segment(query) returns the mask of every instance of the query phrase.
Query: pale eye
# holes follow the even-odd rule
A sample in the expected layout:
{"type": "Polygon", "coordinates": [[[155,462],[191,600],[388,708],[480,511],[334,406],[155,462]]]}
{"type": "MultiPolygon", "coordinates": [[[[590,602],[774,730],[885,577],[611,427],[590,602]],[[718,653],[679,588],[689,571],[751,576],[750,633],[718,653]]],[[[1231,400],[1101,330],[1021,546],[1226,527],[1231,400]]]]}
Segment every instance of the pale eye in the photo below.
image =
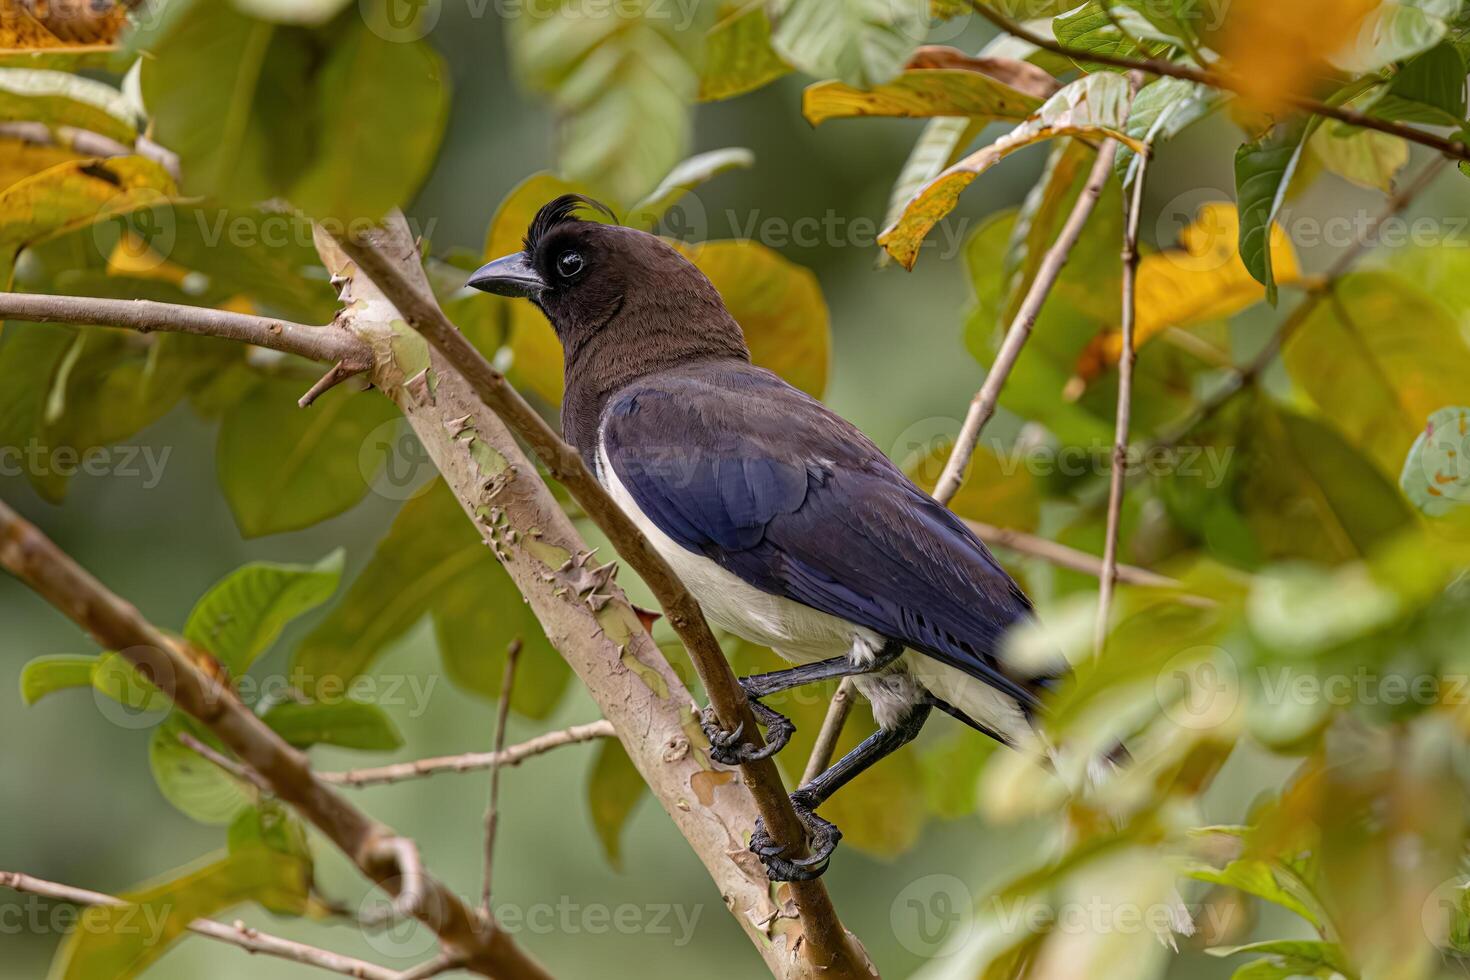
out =
{"type": "Polygon", "coordinates": [[[564,278],[571,278],[580,272],[584,266],[584,258],[576,251],[570,250],[562,253],[557,259],[557,272],[564,278]]]}

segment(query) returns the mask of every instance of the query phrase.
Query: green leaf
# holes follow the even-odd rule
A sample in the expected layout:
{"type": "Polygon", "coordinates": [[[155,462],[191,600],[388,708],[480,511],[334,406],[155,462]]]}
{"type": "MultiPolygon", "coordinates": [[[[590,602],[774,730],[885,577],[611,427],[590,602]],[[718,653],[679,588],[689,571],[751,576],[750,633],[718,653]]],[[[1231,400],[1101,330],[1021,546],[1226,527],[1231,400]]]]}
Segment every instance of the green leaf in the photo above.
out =
{"type": "Polygon", "coordinates": [[[1052,22],[1056,39],[1068,48],[1090,53],[1116,57],[1129,56],[1140,48],[1136,39],[1119,27],[1119,16],[1133,13],[1126,9],[1111,11],[1098,0],[1090,1],[1068,15],[1058,17],[1052,22]]]}
{"type": "Polygon", "coordinates": [[[1322,922],[1318,914],[1278,880],[1268,862],[1252,859],[1240,859],[1229,862],[1222,870],[1201,864],[1187,864],[1182,870],[1184,876],[1237,889],[1294,912],[1314,926],[1320,927],[1322,922]]]}
{"type": "Polygon", "coordinates": [[[437,518],[466,525],[466,548],[476,549],[483,557],[443,587],[433,604],[434,629],[445,673],[454,685],[495,704],[500,694],[509,642],[518,637],[522,643],[511,700],[512,710],[535,720],[548,717],[560,702],[572,677],[570,667],[550,644],[528,603],[524,602],[511,579],[468,529],[462,512],[453,500],[446,500],[438,507],[437,518]]]}
{"type": "Polygon", "coordinates": [[[363,459],[362,451],[371,430],[393,418],[396,409],[388,399],[343,385],[328,392],[307,410],[296,405],[303,390],[299,380],[270,379],[261,381],[243,399],[225,412],[220,429],[217,450],[219,478],[242,534],[251,537],[305,528],[350,509],[364,497],[381,458],[363,459]]]}
{"type": "Polygon", "coordinates": [[[42,122],[49,126],[69,126],[98,133],[128,145],[137,139],[136,113],[122,92],[105,83],[67,72],[0,67],[0,120],[24,120],[42,122]]]}
{"type": "MultiPolygon", "coordinates": [[[[1224,101],[1216,92],[1197,83],[1167,77],[1154,80],[1141,89],[1134,102],[1126,124],[1126,132],[1137,140],[1157,147],[1216,110],[1224,101]]],[[[1115,169],[1125,186],[1131,185],[1138,168],[1138,156],[1130,146],[1123,145],[1118,148],[1115,169]]]]}
{"type": "MultiPolygon", "coordinates": [[[[1283,972],[1274,974],[1257,970],[1246,975],[1253,980],[1264,980],[1269,976],[1290,977],[1305,976],[1329,978],[1336,976],[1352,976],[1354,972],[1339,944],[1310,940],[1270,940],[1235,946],[1214,947],[1207,950],[1210,955],[1222,957],[1245,954],[1260,954],[1269,957],[1265,962],[1283,972]]],[[[1234,976],[1241,977],[1241,971],[1234,976]]]]}
{"type": "Polygon", "coordinates": [[[181,734],[187,734],[222,753],[227,754],[217,739],[198,723],[176,711],[153,730],[149,745],[149,763],[159,790],[170,803],[190,818],[204,824],[223,825],[230,823],[242,809],[254,801],[256,791],[179,740],[181,734]]]}
{"type": "Polygon", "coordinates": [[[178,154],[186,192],[212,196],[227,204],[252,204],[285,194],[292,178],[305,165],[317,143],[313,114],[302,110],[303,93],[310,91],[310,68],[317,55],[306,32],[252,19],[228,3],[193,3],[180,13],[144,59],[140,83],[157,139],[178,154]]]}
{"type": "Polygon", "coordinates": [[[713,3],[689,9],[696,21],[681,25],[653,0],[633,0],[620,6],[617,16],[589,17],[568,13],[576,8],[573,0],[532,0],[523,15],[507,22],[513,65],[525,85],[548,96],[560,118],[558,145],[559,171],[571,180],[590,184],[614,202],[624,204],[640,199],[686,154],[691,134],[690,106],[700,89],[696,65],[703,33],[714,12],[713,3]]]}
{"type": "Polygon", "coordinates": [[[192,609],[183,631],[184,636],[216,657],[234,678],[243,675],[258,656],[272,644],[289,621],[324,603],[340,584],[344,553],[339,549],[314,566],[276,564],[264,562],[247,564],[224,578],[209,590],[192,609]]]}
{"type": "Polygon", "coordinates": [[[1448,34],[1451,20],[1459,10],[1459,0],[1384,0],[1370,11],[1360,26],[1357,38],[1331,60],[1335,66],[1349,73],[1364,74],[1376,71],[1392,63],[1415,55],[1436,45],[1448,34]]]}
{"type": "Polygon", "coordinates": [[[447,520],[445,498],[450,495],[439,480],[431,488],[406,502],[368,563],[333,610],[302,642],[294,655],[293,674],[303,676],[303,688],[309,695],[318,689],[343,691],[345,683],[365,672],[386,646],[404,634],[427,613],[443,590],[488,556],[468,520],[450,499],[457,521],[447,520]]]}
{"type": "Polygon", "coordinates": [[[912,269],[925,235],[957,205],[960,195],[977,177],[1014,152],[1039,142],[1063,136],[1110,137],[1133,146],[1137,150],[1143,148],[1137,140],[1122,131],[1130,99],[1128,83],[1122,76],[1108,73],[1090,74],[1064,87],[1024,123],[994,143],[960,161],[929,182],[908,202],[901,217],[879,236],[879,243],[903,266],[912,269]]]}
{"type": "Polygon", "coordinates": [[[1315,124],[1299,118],[1280,124],[1259,140],[1243,144],[1236,153],[1235,168],[1238,206],[1240,217],[1240,254],[1251,275],[1266,287],[1268,302],[1275,306],[1278,293],[1272,267],[1271,244],[1271,228],[1280,212],[1288,187],[1300,161],[1308,137],[1315,124]]]}
{"type": "Polygon", "coordinates": [[[407,204],[433,165],[448,115],[449,99],[444,61],[423,41],[408,43],[381,38],[360,18],[352,18],[350,28],[338,38],[316,82],[317,115],[324,123],[317,134],[320,150],[290,190],[290,201],[311,215],[347,221],[360,218],[376,220],[393,207],[407,204]]]}
{"type": "Polygon", "coordinates": [[[195,918],[209,917],[247,901],[256,901],[270,908],[303,908],[306,899],[302,892],[303,860],[299,857],[253,847],[126,896],[129,904],[118,906],[96,905],[83,910],[79,923],[65,938],[50,971],[54,980],[92,980],[106,976],[110,980],[128,980],[141,974],[173,946],[195,918]]]}
{"type": "Polygon", "coordinates": [[[778,22],[772,38],[773,47],[788,63],[816,78],[835,78],[854,87],[867,88],[886,82],[899,73],[910,52],[925,38],[928,26],[927,0],[778,0],[773,9],[778,22]]]}
{"type": "Polygon", "coordinates": [[[391,751],[402,746],[403,739],[396,726],[382,709],[376,705],[345,699],[340,701],[303,703],[288,701],[272,707],[262,718],[268,726],[293,746],[304,748],[319,744],[371,751],[391,751]]]}
{"type": "Polygon", "coordinates": [[[25,704],[32,705],[47,695],[67,688],[91,686],[93,669],[98,659],[93,656],[65,655],[53,655],[34,659],[25,664],[21,671],[20,686],[21,697],[25,704]]]}
{"type": "Polygon", "coordinates": [[[609,864],[615,869],[621,869],[622,858],[621,841],[623,830],[647,790],[647,785],[629,758],[621,743],[615,739],[603,739],[587,783],[588,803],[597,835],[609,864]]]}
{"type": "Polygon", "coordinates": [[[855,88],[839,81],[824,81],[809,86],[803,91],[802,111],[807,121],[816,126],[830,119],[869,116],[920,118],[947,116],[964,116],[987,120],[1022,121],[1039,108],[1042,101],[984,73],[961,69],[916,68],[905,70],[893,80],[867,90],[855,88]]]}
{"type": "Polygon", "coordinates": [[[345,690],[345,684],[366,671],[381,652],[427,614],[432,612],[446,673],[459,686],[493,701],[498,696],[507,644],[519,636],[524,646],[511,706],[532,717],[545,717],[560,699],[570,675],[568,668],[546,639],[538,621],[443,482],[436,481],[405,504],[371,560],[333,611],[302,643],[294,657],[293,674],[302,676],[304,689],[322,697],[345,690]]]}
{"type": "Polygon", "coordinates": [[[790,72],[791,68],[777,54],[771,44],[771,23],[764,5],[739,2],[721,6],[717,21],[706,33],[698,96],[700,101],[713,101],[731,98],[755,90],[790,72]]]}
{"type": "MultiPolygon", "coordinates": [[[[1440,44],[1406,63],[1393,79],[1388,88],[1389,95],[1415,104],[1429,107],[1442,115],[1434,115],[1430,121],[1451,125],[1463,125],[1466,114],[1466,60],[1460,50],[1452,44],[1440,44]]],[[[1375,112],[1379,109],[1376,104],[1372,108],[1375,112]]]]}
{"type": "Polygon", "coordinates": [[[173,704],[172,699],[141,673],[121,654],[108,651],[95,660],[91,681],[93,689],[140,714],[162,713],[170,710],[173,704]]]}
{"type": "Polygon", "coordinates": [[[1424,429],[1415,440],[1407,454],[1398,483],[1410,501],[1424,513],[1432,517],[1442,517],[1470,503],[1470,409],[1463,407],[1445,407],[1431,414],[1424,429]]]}
{"type": "Polygon", "coordinates": [[[298,874],[292,882],[289,875],[283,875],[284,894],[279,896],[268,893],[254,898],[268,910],[278,915],[294,916],[312,912],[313,902],[314,863],[305,824],[280,802],[266,798],[256,805],[242,810],[229,827],[227,834],[228,852],[232,857],[268,854],[284,855],[297,860],[298,874]]]}
{"type": "MultiPolygon", "coordinates": [[[[1287,411],[1259,397],[1250,400],[1218,422],[1214,443],[1207,436],[1202,443],[1230,461],[1225,493],[1215,492],[1205,496],[1227,509],[1214,512],[1215,520],[1234,515],[1236,522],[1200,527],[1201,536],[1222,559],[1243,563],[1240,554],[1239,520],[1249,528],[1260,558],[1301,560],[1332,564],[1359,559],[1384,546],[1413,521],[1402,495],[1367,458],[1353,448],[1326,423],[1287,411]]],[[[1180,476],[1175,483],[1189,484],[1189,479],[1180,476]]]]}
{"type": "Polygon", "coordinates": [[[58,165],[18,181],[0,192],[0,285],[9,289],[16,255],[27,246],[119,214],[154,205],[175,191],[173,181],[159,165],[141,157],[128,156],[101,160],[79,160],[58,165]]]}
{"type": "Polygon", "coordinates": [[[683,161],[674,167],[651,193],[634,205],[624,217],[624,224],[633,227],[651,229],[663,215],[686,194],[723,173],[736,169],[748,169],[754,166],[755,156],[749,149],[732,147],[698,154],[683,161]]]}
{"type": "Polygon", "coordinates": [[[1309,396],[1328,422],[1375,462],[1388,478],[1397,479],[1411,445],[1431,413],[1463,397],[1470,374],[1470,349],[1456,324],[1438,303],[1422,295],[1411,282],[1388,272],[1359,272],[1341,280],[1288,342],[1283,357],[1294,380],[1309,396]]]}

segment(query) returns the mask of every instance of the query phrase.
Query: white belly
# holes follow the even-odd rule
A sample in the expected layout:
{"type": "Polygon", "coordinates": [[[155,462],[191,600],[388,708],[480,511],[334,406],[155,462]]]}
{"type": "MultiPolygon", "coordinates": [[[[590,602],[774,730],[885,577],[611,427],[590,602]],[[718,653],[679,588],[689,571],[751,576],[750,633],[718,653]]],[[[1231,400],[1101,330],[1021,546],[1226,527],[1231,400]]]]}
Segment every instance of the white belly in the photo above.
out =
{"type": "MultiPolygon", "coordinates": [[[[614,500],[634,522],[694,596],[710,623],[749,642],[768,647],[792,663],[806,663],[847,655],[860,668],[871,664],[885,643],[881,636],[869,629],[796,602],[758,590],[709,559],[680,546],[641,511],[599,447],[596,476],[614,500]]],[[[854,683],[871,704],[876,721],[883,727],[894,727],[927,692],[961,709],[971,718],[1021,744],[1035,735],[1014,700],[963,672],[918,653],[908,650],[891,671],[854,677],[854,683]]]]}

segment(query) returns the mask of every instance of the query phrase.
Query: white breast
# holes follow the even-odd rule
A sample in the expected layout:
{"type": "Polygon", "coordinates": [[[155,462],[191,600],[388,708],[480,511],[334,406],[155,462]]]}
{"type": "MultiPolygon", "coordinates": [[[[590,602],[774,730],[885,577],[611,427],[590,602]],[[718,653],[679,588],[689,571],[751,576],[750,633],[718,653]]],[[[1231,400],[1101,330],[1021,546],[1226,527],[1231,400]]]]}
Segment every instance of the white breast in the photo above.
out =
{"type": "Polygon", "coordinates": [[[715,625],[747,641],[772,648],[788,661],[803,663],[849,654],[859,663],[870,662],[884,643],[881,638],[870,630],[783,597],[768,594],[752,586],[709,559],[680,546],[641,511],[599,447],[596,476],[617,503],[625,511],[671,567],[700,604],[707,618],[715,625]]]}

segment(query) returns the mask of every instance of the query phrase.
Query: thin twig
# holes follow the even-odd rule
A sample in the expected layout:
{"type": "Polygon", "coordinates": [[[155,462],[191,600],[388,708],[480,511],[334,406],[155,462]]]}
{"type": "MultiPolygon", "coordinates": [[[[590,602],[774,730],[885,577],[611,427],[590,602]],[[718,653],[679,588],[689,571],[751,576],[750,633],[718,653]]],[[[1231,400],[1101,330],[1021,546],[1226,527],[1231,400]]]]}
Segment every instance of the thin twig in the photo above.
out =
{"type": "MultiPolygon", "coordinates": [[[[696,601],[670,567],[587,469],[581,458],[454,326],[418,275],[420,256],[395,254],[384,242],[390,235],[377,231],[339,236],[336,243],[374,283],[410,325],[456,369],[483,403],[532,449],[554,479],[560,482],[645,582],[688,651],[721,726],[730,731],[743,724],[744,736],[758,747],[764,744],[747,700],[696,601]]],[[[835,977],[866,977],[872,972],[869,960],[840,922],[825,885],[819,880],[790,882],[789,889],[801,920],[803,955],[835,977]]],[[[743,779],[769,832],[778,840],[792,842],[804,854],[807,840],[773,760],[767,758],[742,764],[743,779]]]]}
{"type": "Polygon", "coordinates": [[[484,819],[484,868],[481,901],[481,912],[488,920],[491,914],[491,905],[494,852],[499,813],[499,791],[501,766],[500,759],[505,743],[511,696],[519,658],[523,644],[518,636],[508,646],[497,710],[495,731],[492,756],[496,757],[490,768],[490,782],[489,799],[484,819]]]}
{"type": "Polygon", "coordinates": [[[847,719],[852,709],[855,687],[851,677],[844,677],[833,695],[821,728],[814,744],[801,781],[803,785],[814,779],[828,768],[847,719]]]}
{"type": "Polygon", "coordinates": [[[56,146],[85,156],[109,158],[132,155],[142,156],[155,162],[177,181],[180,177],[179,156],[143,135],[131,146],[98,133],[69,126],[49,126],[44,123],[32,121],[9,121],[0,124],[0,139],[14,139],[35,145],[56,146]]]}
{"type": "Polygon", "coordinates": [[[270,792],[269,784],[257,773],[220,753],[188,732],[180,732],[177,737],[179,742],[192,750],[216,766],[237,779],[265,792],[270,792]]]}
{"type": "Polygon", "coordinates": [[[462,966],[461,962],[448,954],[441,953],[433,959],[401,973],[396,976],[396,980],[427,980],[462,966]]]}
{"type": "Polygon", "coordinates": [[[1288,315],[1259,352],[1245,365],[1237,369],[1222,386],[1198,406],[1188,418],[1157,440],[1152,448],[1175,446],[1200,425],[1212,418],[1227,404],[1259,378],[1281,352],[1294,334],[1305,324],[1334,287],[1375,245],[1381,228],[1410,205],[1432,185],[1450,163],[1441,156],[1427,164],[1410,184],[1390,198],[1385,208],[1369,225],[1362,229],[1351,247],[1338,257],[1325,275],[1311,282],[1303,299],[1288,315]]]}
{"type": "Polygon", "coordinates": [[[216,337],[251,344],[341,366],[343,371],[357,374],[371,369],[374,361],[367,343],[334,324],[310,326],[274,318],[215,309],[143,300],[127,300],[26,293],[0,293],[0,319],[123,327],[145,333],[161,331],[216,337]]]}
{"type": "Polygon", "coordinates": [[[497,752],[481,752],[429,758],[377,767],[317,774],[325,782],[353,787],[388,784],[444,773],[462,773],[518,765],[527,759],[561,747],[613,736],[615,732],[611,722],[600,720],[545,734],[497,752]]]}
{"type": "Polygon", "coordinates": [[[103,649],[117,650],[157,686],[181,709],[206,725],[235,756],[267,782],[275,796],[293,807],[319,829],[370,878],[396,896],[394,909],[409,912],[436,932],[445,950],[465,958],[467,967],[488,977],[545,980],[550,976],[499,928],[489,928],[451,889],[424,873],[395,832],[375,821],[315,776],[304,753],[287,744],[217,679],[201,670],[179,644],[141,616],[137,609],[114,594],[5,503],[0,500],[0,565],[87,631],[103,649]]]}
{"type": "Polygon", "coordinates": [[[972,400],[958,438],[936,486],[933,497],[941,503],[948,504],[960,487],[984,427],[994,413],[1001,391],[1026,343],[1047,299],[1082,232],[1112,171],[1118,143],[1109,139],[1098,152],[1097,160],[1077,201],[1059,236],[1044,257],[1030,288],[1008,331],[982,386],[972,400]]]}
{"type": "MultiPolygon", "coordinates": [[[[1191,81],[1214,88],[1248,96],[1259,90],[1259,86],[1214,68],[1197,69],[1163,59],[1117,56],[1098,50],[1083,50],[1072,48],[1037,33],[979,0],[967,0],[973,9],[1000,29],[1037,47],[1084,64],[1091,63],[1191,81]]],[[[1428,147],[1456,160],[1470,160],[1470,149],[1465,143],[1426,132],[1396,121],[1376,117],[1355,109],[1330,104],[1294,92],[1278,95],[1280,101],[1297,109],[1354,126],[1386,133],[1428,147]]]]}
{"type": "MultiPolygon", "coordinates": [[[[250,953],[266,955],[364,980],[394,980],[400,976],[397,972],[371,963],[309,945],[261,932],[238,921],[228,924],[201,917],[189,923],[187,929],[196,934],[238,947],[250,953]]],[[[0,886],[24,893],[83,906],[125,906],[131,903],[112,895],[57,883],[16,872],[0,871],[0,886]]]]}
{"type": "MultiPolygon", "coordinates": [[[[1115,435],[1110,470],[1109,493],[1103,561],[1099,579],[1099,600],[1094,635],[1094,652],[1101,656],[1106,640],[1114,590],[1118,572],[1118,549],[1130,434],[1133,374],[1137,358],[1134,342],[1136,318],[1136,283],[1139,264],[1138,238],[1144,190],[1152,148],[1147,143],[1139,157],[1126,218],[1122,256],[1122,301],[1121,348],[1119,356],[1119,386],[1116,406],[1115,435]]],[[[1142,74],[1134,70],[1129,77],[1132,97],[1136,99],[1143,82],[1142,74]]]]}

